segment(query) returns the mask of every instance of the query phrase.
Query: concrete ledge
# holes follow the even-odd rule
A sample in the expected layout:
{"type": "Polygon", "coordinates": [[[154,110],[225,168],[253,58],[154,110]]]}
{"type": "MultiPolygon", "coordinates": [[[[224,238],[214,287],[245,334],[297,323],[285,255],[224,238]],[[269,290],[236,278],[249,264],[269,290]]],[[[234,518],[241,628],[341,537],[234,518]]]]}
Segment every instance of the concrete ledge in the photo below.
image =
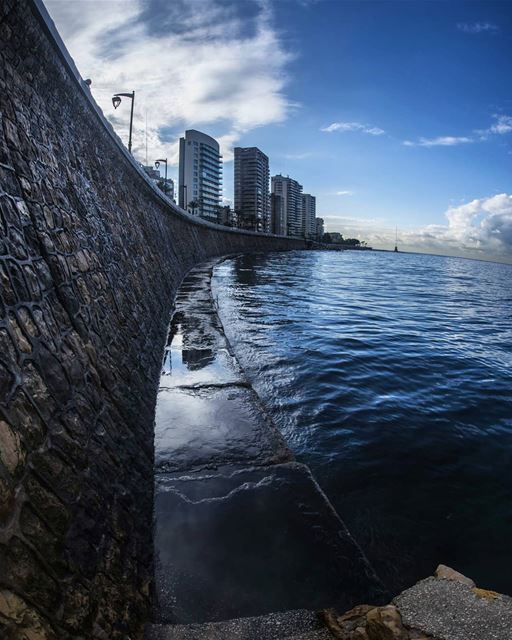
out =
{"type": "Polygon", "coordinates": [[[395,598],[393,602],[399,610],[405,626],[417,629],[439,640],[510,640],[512,636],[512,598],[469,586],[458,581],[430,577],[418,583],[395,598]]]}

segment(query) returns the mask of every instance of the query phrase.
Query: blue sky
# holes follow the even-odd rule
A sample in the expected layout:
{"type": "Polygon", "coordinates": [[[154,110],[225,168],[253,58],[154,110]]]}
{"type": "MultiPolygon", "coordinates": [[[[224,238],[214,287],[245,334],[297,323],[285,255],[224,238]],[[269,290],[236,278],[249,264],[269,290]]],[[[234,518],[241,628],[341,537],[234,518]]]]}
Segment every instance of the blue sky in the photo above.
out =
{"type": "Polygon", "coordinates": [[[46,4],[83,76],[93,78],[92,94],[125,139],[128,107],[113,112],[109,98],[114,91],[136,89],[135,157],[145,159],[145,120],[148,116],[148,160],[167,155],[173,164],[170,176],[177,177],[177,140],[186,128],[198,128],[220,139],[223,148],[226,200],[232,198],[232,146],[258,146],[270,157],[272,173],[283,172],[302,182],[305,191],[317,196],[317,213],[326,219],[326,228],[368,240],[374,247],[392,247],[397,224],[402,248],[512,261],[512,2],[386,2],[330,0],[123,0],[111,2],[48,0],[46,4]]]}

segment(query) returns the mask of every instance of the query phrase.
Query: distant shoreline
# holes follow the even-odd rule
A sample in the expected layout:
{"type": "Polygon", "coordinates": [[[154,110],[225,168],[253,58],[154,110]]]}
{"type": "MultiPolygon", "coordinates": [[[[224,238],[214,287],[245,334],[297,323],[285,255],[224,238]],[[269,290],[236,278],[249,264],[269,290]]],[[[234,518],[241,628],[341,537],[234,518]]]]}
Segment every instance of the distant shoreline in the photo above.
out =
{"type": "Polygon", "coordinates": [[[512,257],[510,262],[505,262],[497,260],[492,260],[480,258],[465,256],[459,256],[443,254],[438,254],[426,252],[412,251],[399,250],[396,252],[392,249],[383,249],[371,248],[370,250],[377,252],[397,253],[413,255],[425,255],[437,257],[450,258],[460,259],[465,260],[469,260],[481,262],[485,262],[493,264],[498,264],[507,266],[512,267],[512,257]]]}

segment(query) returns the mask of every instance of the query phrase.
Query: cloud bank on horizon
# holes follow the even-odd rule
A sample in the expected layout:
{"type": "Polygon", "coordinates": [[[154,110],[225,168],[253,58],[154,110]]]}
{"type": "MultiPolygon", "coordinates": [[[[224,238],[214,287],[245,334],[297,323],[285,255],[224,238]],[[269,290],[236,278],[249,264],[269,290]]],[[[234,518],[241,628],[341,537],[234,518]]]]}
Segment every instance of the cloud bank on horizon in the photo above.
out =
{"type": "MultiPolygon", "coordinates": [[[[401,248],[429,252],[437,252],[451,255],[457,252],[464,256],[478,258],[484,258],[491,255],[503,261],[512,263],[512,196],[505,193],[476,200],[449,208],[445,213],[447,225],[429,225],[413,229],[399,229],[398,242],[401,248]]],[[[345,235],[363,238],[377,246],[391,248],[395,243],[395,230],[383,227],[383,219],[362,219],[354,217],[325,216],[334,230],[345,230],[345,235]]]]}

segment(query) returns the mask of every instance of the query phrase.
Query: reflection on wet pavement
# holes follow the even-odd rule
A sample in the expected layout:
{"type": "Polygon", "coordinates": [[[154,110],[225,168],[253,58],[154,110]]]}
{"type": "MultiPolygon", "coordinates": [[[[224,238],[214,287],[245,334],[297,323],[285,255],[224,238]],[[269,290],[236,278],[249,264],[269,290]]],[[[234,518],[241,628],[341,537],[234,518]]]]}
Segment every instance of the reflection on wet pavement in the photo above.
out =
{"type": "Polygon", "coordinates": [[[289,460],[291,456],[283,441],[256,404],[252,389],[232,386],[188,389],[160,390],[156,418],[158,429],[155,435],[155,461],[158,472],[194,468],[222,466],[229,463],[244,462],[248,464],[271,464],[275,462],[289,460]]]}
{"type": "Polygon", "coordinates": [[[337,605],[342,609],[375,596],[377,586],[370,567],[307,469],[295,462],[280,433],[264,410],[230,350],[215,309],[210,288],[212,264],[196,268],[185,278],[176,299],[163,365],[155,421],[156,484],[155,489],[155,575],[159,622],[179,623],[213,621],[285,610],[337,605]]]}
{"type": "Polygon", "coordinates": [[[234,358],[224,348],[217,350],[209,348],[183,348],[181,344],[176,345],[174,343],[167,348],[165,353],[160,384],[160,388],[170,388],[181,386],[215,384],[234,384],[243,382],[240,370],[234,358]]]}

